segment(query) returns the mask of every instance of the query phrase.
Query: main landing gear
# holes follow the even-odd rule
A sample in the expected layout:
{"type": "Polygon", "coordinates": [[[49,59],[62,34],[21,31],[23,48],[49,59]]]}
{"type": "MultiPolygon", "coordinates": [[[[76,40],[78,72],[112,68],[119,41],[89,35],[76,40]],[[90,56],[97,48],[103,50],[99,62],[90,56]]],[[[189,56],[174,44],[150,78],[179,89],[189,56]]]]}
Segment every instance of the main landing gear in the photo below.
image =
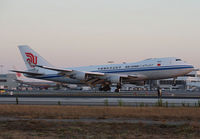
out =
{"type": "Polygon", "coordinates": [[[100,86],[99,91],[110,91],[111,89],[110,85],[108,84],[104,84],[100,86]]]}
{"type": "MultiPolygon", "coordinates": [[[[111,91],[111,85],[109,84],[102,84],[99,89],[99,91],[111,91]]],[[[121,86],[121,84],[117,84],[116,87],[117,88],[114,90],[112,91],[116,92],[120,92],[121,86]]]]}
{"type": "Polygon", "coordinates": [[[120,92],[121,86],[121,84],[117,84],[115,91],[116,92],[120,92]]]}

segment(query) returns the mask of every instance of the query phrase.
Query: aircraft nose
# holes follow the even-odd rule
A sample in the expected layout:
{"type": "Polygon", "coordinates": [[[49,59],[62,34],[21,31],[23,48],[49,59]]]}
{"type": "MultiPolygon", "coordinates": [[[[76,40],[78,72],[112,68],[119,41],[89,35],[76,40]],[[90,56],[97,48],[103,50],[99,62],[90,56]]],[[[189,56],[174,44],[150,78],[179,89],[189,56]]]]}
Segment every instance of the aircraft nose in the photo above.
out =
{"type": "Polygon", "coordinates": [[[185,62],[185,64],[189,67],[187,68],[191,68],[194,69],[195,67],[191,64],[185,62]]]}
{"type": "Polygon", "coordinates": [[[193,65],[189,65],[187,66],[193,70],[195,69],[193,65]]]}
{"type": "Polygon", "coordinates": [[[190,70],[192,71],[196,71],[195,67],[193,65],[189,65],[190,70]]]}

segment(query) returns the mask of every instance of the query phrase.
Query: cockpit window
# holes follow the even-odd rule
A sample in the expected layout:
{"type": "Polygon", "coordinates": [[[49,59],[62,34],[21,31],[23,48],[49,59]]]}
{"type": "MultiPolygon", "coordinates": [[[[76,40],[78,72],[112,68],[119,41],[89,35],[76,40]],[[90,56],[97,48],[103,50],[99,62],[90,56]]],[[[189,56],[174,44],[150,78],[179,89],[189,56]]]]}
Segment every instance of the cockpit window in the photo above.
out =
{"type": "Polygon", "coordinates": [[[176,61],[183,61],[180,59],[176,59],[176,61]]]}

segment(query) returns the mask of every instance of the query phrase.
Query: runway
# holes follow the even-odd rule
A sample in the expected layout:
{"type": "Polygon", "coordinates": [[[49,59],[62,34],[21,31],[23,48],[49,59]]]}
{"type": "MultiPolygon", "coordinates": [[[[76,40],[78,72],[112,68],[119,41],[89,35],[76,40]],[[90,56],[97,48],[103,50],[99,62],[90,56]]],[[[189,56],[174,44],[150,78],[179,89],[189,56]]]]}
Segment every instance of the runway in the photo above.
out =
{"type": "MultiPolygon", "coordinates": [[[[0,104],[16,104],[16,103],[24,105],[72,105],[91,106],[154,106],[158,105],[158,101],[160,101],[160,99],[156,98],[115,98],[110,97],[106,98],[101,98],[95,97],[97,98],[83,97],[84,98],[78,97],[16,97],[12,96],[14,97],[0,97],[0,104]]],[[[193,99],[186,98],[182,99],[173,98],[163,98],[162,100],[161,98],[163,106],[164,105],[171,106],[199,106],[200,104],[200,99],[196,98],[198,99],[191,98],[193,99]]]]}

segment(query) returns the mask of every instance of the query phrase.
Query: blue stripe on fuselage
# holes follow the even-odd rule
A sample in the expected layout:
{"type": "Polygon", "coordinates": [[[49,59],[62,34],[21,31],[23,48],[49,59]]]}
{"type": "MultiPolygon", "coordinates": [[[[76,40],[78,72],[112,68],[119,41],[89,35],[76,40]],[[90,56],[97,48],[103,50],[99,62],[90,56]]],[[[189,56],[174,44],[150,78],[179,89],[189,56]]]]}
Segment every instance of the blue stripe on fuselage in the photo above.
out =
{"type": "MultiPolygon", "coordinates": [[[[130,72],[135,72],[148,71],[163,70],[167,70],[182,69],[194,68],[193,66],[185,65],[178,65],[176,66],[164,66],[150,67],[134,68],[123,69],[111,70],[100,70],[90,71],[93,72],[110,73],[115,73],[130,72]]],[[[39,77],[36,78],[40,79],[44,79],[53,78],[64,77],[61,75],[53,74],[49,75],[51,74],[45,76],[39,77]]]]}
{"type": "Polygon", "coordinates": [[[135,68],[122,69],[112,70],[101,70],[91,71],[94,72],[109,73],[113,73],[128,72],[135,72],[148,71],[163,70],[167,70],[180,69],[195,68],[192,66],[159,66],[155,67],[149,67],[135,68]]]}

